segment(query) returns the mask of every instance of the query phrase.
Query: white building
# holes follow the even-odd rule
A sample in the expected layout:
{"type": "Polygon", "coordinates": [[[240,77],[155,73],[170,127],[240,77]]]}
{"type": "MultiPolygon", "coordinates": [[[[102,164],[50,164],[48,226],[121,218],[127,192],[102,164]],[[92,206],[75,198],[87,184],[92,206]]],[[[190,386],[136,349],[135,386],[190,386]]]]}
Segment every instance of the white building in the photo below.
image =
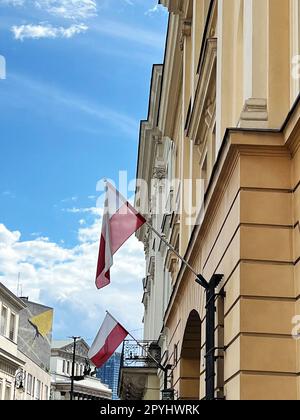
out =
{"type": "Polygon", "coordinates": [[[15,295],[0,282],[0,400],[11,400],[15,399],[15,376],[18,369],[23,369],[25,362],[25,360],[19,356],[17,346],[19,318],[19,312],[26,307],[24,302],[15,295]]]}
{"type": "Polygon", "coordinates": [[[51,375],[46,371],[42,369],[27,356],[20,352],[20,356],[21,356],[25,363],[23,369],[22,368],[23,375],[19,374],[22,381],[22,386],[20,389],[20,379],[16,378],[16,385],[15,400],[49,400],[50,395],[51,375]]]}
{"type": "Polygon", "coordinates": [[[25,361],[22,387],[16,392],[16,399],[25,400],[49,400],[50,394],[51,379],[50,368],[51,344],[52,336],[53,314],[53,309],[49,307],[30,301],[26,298],[20,298],[27,306],[20,312],[19,319],[18,344],[18,350],[20,358],[25,361]]]}
{"type": "MultiPolygon", "coordinates": [[[[162,137],[157,125],[163,73],[163,66],[154,64],[151,81],[148,119],[141,122],[138,160],[137,183],[137,188],[135,200],[135,206],[141,214],[147,215],[150,223],[156,231],[163,233],[168,241],[172,241],[177,249],[177,241],[169,237],[171,220],[176,218],[174,210],[175,203],[173,178],[174,168],[174,148],[173,143],[170,139],[162,137]]],[[[164,363],[166,359],[166,336],[164,332],[164,314],[169,301],[172,290],[172,273],[178,261],[153,231],[145,224],[137,231],[136,236],[144,245],[146,260],[146,270],[143,285],[144,291],[142,301],[144,308],[144,347],[154,352],[156,361],[164,363]]],[[[123,354],[125,354],[122,361],[120,387],[120,399],[133,399],[156,400],[161,398],[160,392],[164,387],[164,374],[149,360],[141,361],[143,355],[136,358],[138,366],[126,355],[126,349],[135,344],[125,342],[123,354]]]]}
{"type": "MultiPolygon", "coordinates": [[[[63,340],[53,341],[51,353],[51,372],[52,376],[51,399],[58,400],[69,400],[70,398],[73,357],[73,340],[63,340]]],[[[98,379],[88,374],[86,370],[87,364],[89,347],[83,339],[79,339],[76,344],[76,351],[74,373],[75,377],[82,377],[81,380],[74,380],[74,399],[81,400],[108,400],[112,399],[112,391],[98,379]]]]}
{"type": "Polygon", "coordinates": [[[51,379],[50,370],[50,350],[52,329],[53,309],[30,301],[24,298],[20,298],[15,295],[0,282],[0,400],[49,400],[51,379]]]}

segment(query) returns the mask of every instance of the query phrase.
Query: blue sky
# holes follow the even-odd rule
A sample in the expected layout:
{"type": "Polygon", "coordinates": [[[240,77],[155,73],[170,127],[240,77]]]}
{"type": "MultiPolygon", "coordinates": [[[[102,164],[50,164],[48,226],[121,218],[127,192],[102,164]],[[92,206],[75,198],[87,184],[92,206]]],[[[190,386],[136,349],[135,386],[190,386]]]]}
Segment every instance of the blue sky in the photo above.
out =
{"type": "Polygon", "coordinates": [[[0,168],[0,280],[15,291],[17,275],[20,271],[24,294],[55,307],[55,335],[58,339],[73,334],[94,337],[106,309],[114,310],[132,329],[139,328],[142,313],[140,284],[144,269],[142,248],[133,238],[115,259],[115,285],[102,292],[97,292],[93,286],[97,247],[97,237],[100,231],[101,213],[95,209],[97,196],[96,185],[101,178],[108,177],[117,181],[119,170],[127,170],[129,180],[135,177],[139,121],[146,117],[152,64],[162,62],[168,14],[151,0],[0,0],[0,55],[5,56],[7,68],[6,80],[0,80],[1,161],[0,168]],[[121,296],[118,306],[114,302],[121,296]],[[74,318],[78,327],[74,331],[74,318]],[[127,305],[133,308],[129,314],[127,305]]]}

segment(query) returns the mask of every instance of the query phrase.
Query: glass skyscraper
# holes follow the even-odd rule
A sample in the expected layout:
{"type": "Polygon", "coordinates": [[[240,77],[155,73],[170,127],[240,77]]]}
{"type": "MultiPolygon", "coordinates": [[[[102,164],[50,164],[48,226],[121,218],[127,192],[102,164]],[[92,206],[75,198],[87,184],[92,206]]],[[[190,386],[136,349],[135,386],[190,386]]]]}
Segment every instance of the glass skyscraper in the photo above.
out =
{"type": "Polygon", "coordinates": [[[121,358],[121,354],[119,353],[114,353],[114,355],[99,369],[97,369],[97,376],[104,384],[108,385],[111,390],[112,388],[112,399],[114,400],[118,400],[118,382],[120,366],[121,358]]]}

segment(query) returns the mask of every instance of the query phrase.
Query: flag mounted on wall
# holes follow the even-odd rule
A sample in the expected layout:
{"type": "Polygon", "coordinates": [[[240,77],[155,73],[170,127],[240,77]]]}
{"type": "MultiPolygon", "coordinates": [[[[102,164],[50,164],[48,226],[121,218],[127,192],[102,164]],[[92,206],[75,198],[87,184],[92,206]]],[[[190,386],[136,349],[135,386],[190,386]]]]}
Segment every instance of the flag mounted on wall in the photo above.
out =
{"type": "Polygon", "coordinates": [[[107,312],[105,319],[89,351],[88,356],[89,358],[96,367],[99,368],[110,358],[119,346],[129,334],[123,326],[119,323],[107,312]]]}
{"type": "Polygon", "coordinates": [[[106,197],[105,201],[99,252],[96,277],[96,285],[99,290],[110,284],[110,269],[113,264],[113,256],[119,249],[146,221],[144,217],[139,213],[136,210],[108,181],[106,184],[106,197]]]}

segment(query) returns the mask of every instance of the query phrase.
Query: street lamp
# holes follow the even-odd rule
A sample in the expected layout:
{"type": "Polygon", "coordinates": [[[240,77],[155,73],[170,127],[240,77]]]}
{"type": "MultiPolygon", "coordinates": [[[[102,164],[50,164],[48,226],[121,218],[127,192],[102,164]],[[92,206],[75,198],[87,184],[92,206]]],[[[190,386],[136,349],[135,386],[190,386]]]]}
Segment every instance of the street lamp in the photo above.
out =
{"type": "Polygon", "coordinates": [[[70,400],[73,400],[74,398],[74,385],[75,367],[76,349],[76,345],[77,341],[82,337],[77,336],[73,336],[69,338],[72,338],[73,342],[73,355],[72,366],[71,383],[70,400]]]}
{"type": "Polygon", "coordinates": [[[16,394],[16,390],[17,388],[20,392],[24,392],[25,380],[25,372],[21,368],[16,371],[14,385],[14,401],[16,398],[15,399],[16,394]]]}

